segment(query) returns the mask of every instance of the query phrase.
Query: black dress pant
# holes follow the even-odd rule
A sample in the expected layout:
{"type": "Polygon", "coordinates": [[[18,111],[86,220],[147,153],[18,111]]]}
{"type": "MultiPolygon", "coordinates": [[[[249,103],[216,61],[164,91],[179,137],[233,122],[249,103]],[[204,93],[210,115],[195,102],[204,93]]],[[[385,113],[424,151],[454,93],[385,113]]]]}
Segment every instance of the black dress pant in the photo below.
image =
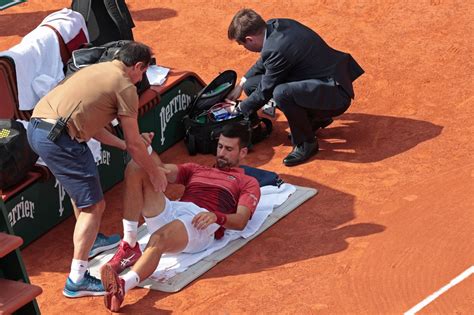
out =
{"type": "MultiPolygon", "coordinates": [[[[312,129],[312,125],[322,120],[341,115],[347,110],[351,103],[351,99],[341,86],[336,83],[331,77],[326,79],[315,79],[283,83],[274,88],[273,97],[277,105],[287,118],[292,135],[293,140],[293,144],[297,145],[306,142],[314,142],[314,133],[312,129]]],[[[253,77],[248,78],[244,85],[244,91],[248,96],[257,88],[262,76],[261,74],[253,77]]]]}

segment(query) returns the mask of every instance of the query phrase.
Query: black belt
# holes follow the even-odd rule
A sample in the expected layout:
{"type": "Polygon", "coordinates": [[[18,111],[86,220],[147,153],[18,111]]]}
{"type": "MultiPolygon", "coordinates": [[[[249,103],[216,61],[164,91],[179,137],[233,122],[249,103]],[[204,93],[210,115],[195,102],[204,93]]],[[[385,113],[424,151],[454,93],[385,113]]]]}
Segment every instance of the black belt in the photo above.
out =
{"type": "Polygon", "coordinates": [[[54,124],[47,122],[41,119],[36,118],[32,118],[31,121],[35,127],[46,131],[51,131],[52,128],[54,124]]]}

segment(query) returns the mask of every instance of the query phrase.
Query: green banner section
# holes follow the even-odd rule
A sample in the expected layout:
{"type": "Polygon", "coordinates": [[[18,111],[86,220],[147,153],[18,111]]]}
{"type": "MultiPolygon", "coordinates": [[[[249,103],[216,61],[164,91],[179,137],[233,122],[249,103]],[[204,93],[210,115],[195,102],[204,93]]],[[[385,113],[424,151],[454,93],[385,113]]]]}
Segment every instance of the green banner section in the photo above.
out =
{"type": "Polygon", "coordinates": [[[0,10],[2,10],[14,5],[21,3],[26,2],[26,0],[0,0],[0,10]]]}
{"type": "Polygon", "coordinates": [[[148,132],[153,131],[155,134],[152,144],[153,149],[159,153],[164,151],[183,138],[185,134],[184,125],[182,121],[196,95],[204,86],[194,77],[189,77],[179,83],[162,95],[159,105],[152,109],[139,119],[140,132],[148,132]]]}
{"type": "Polygon", "coordinates": [[[69,217],[74,212],[69,197],[62,186],[53,176],[46,181],[37,181],[10,199],[5,203],[6,215],[9,224],[15,235],[22,237],[24,241],[23,248],[48,231],[57,224],[69,217]]]}
{"type": "Polygon", "coordinates": [[[105,192],[112,188],[116,184],[122,181],[124,177],[125,164],[124,159],[124,151],[114,147],[106,145],[101,145],[101,155],[100,160],[96,163],[98,167],[102,188],[104,192],[105,192]]]}

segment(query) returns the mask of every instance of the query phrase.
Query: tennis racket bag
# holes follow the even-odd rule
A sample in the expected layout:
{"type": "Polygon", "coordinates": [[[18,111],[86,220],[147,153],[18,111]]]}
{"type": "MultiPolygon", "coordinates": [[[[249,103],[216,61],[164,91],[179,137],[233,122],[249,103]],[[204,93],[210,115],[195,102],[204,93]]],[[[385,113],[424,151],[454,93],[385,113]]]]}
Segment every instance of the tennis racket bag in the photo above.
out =
{"type": "Polygon", "coordinates": [[[13,119],[0,119],[0,189],[5,189],[20,182],[34,166],[39,156],[30,148],[27,138],[26,131],[22,124],[13,119]]]}
{"type": "Polygon", "coordinates": [[[188,110],[188,114],[184,116],[183,121],[185,128],[185,136],[184,140],[190,156],[197,153],[206,154],[216,154],[217,145],[218,139],[223,127],[230,123],[239,123],[248,127],[251,137],[251,145],[259,142],[269,136],[272,130],[272,122],[266,118],[259,117],[256,112],[248,116],[241,114],[234,115],[225,109],[231,105],[224,102],[226,96],[231,92],[235,85],[237,77],[236,71],[231,70],[226,70],[220,74],[198,93],[188,110]]]}

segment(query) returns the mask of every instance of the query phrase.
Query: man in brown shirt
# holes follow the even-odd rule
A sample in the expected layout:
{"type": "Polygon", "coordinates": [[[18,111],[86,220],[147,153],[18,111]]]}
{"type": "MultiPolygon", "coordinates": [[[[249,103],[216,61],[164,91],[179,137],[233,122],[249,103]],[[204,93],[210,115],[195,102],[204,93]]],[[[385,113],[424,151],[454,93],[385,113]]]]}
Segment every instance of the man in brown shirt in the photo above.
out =
{"type": "Polygon", "coordinates": [[[167,183],[164,169],[157,168],[147,152],[147,147],[150,143],[153,135],[147,133],[140,135],[137,121],[138,105],[138,96],[134,84],[140,81],[151,60],[151,49],[145,45],[134,41],[124,45],[117,53],[113,61],[96,64],[82,69],[56,87],[36,104],[28,130],[28,137],[31,147],[45,162],[52,172],[68,193],[73,203],[77,219],[73,237],[74,245],[74,254],[70,273],[62,294],[68,297],[77,297],[91,295],[103,295],[105,292],[100,280],[93,277],[87,272],[88,256],[97,234],[105,206],[98,170],[92,155],[86,143],[90,138],[94,138],[102,143],[120,148],[129,152],[135,162],[145,169],[156,191],[164,191],[167,183]],[[115,118],[119,118],[125,135],[125,140],[120,139],[104,128],[115,118]],[[58,132],[56,138],[51,136],[54,132],[54,126],[60,119],[64,120],[68,118],[66,127],[58,132]]]}

